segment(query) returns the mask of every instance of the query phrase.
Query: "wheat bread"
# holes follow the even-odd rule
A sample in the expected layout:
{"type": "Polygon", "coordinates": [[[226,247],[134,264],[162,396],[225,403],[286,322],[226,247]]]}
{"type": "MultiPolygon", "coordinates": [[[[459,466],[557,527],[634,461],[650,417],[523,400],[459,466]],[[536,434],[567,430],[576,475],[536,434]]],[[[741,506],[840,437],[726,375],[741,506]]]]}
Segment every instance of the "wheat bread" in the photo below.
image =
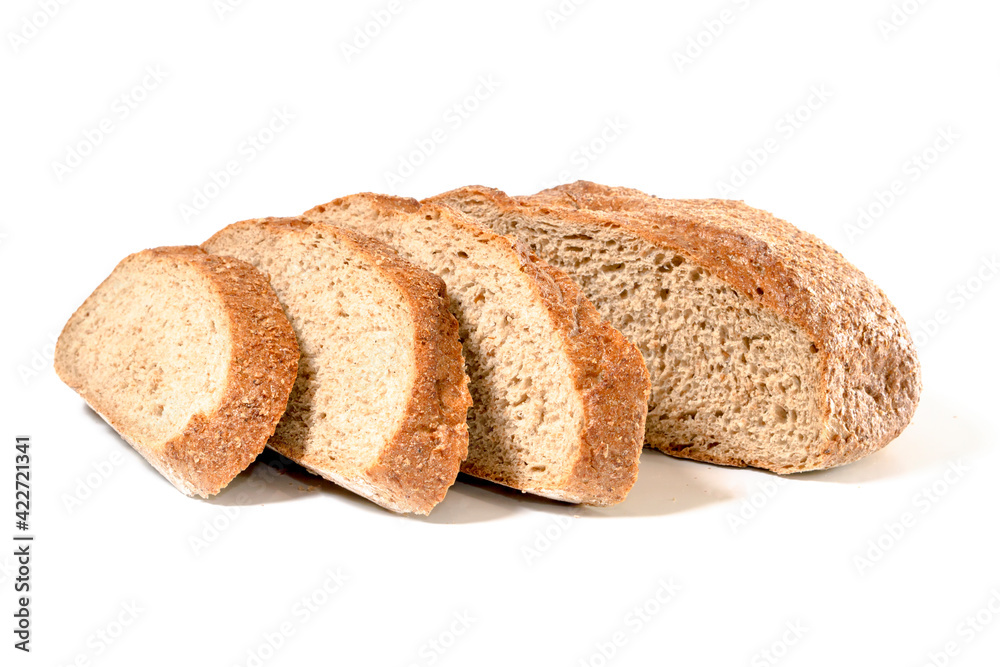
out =
{"type": "Polygon", "coordinates": [[[302,354],[297,378],[286,412],[269,444],[273,449],[310,470],[393,511],[426,514],[441,501],[454,482],[468,449],[467,411],[470,401],[457,323],[449,311],[446,287],[440,279],[400,258],[383,244],[354,232],[296,218],[271,218],[238,222],[217,233],[202,246],[209,252],[239,257],[267,275],[297,335],[302,354]]]}
{"type": "Polygon", "coordinates": [[[635,480],[641,448],[649,381],[640,353],[620,333],[601,320],[593,306],[564,273],[545,264],[519,244],[440,206],[421,206],[416,200],[368,194],[340,198],[310,210],[303,216],[359,231],[385,242],[409,260],[439,275],[447,283],[453,311],[459,322],[473,400],[469,417],[470,439],[469,457],[461,469],[466,473],[527,492],[569,502],[606,506],[622,501],[635,480]]]}
{"type": "Polygon", "coordinates": [[[182,493],[207,497],[217,493],[262,452],[284,410],[297,373],[298,350],[293,331],[266,279],[249,264],[230,258],[213,256],[191,246],[145,250],[125,258],[69,319],[57,342],[54,364],[59,377],[74,390],[155,468],[182,493]]]}
{"type": "Polygon", "coordinates": [[[660,200],[635,190],[579,182],[518,199],[486,187],[466,187],[429,200],[450,205],[497,232],[516,236],[544,259],[571,274],[605,317],[642,349],[653,381],[646,431],[646,443],[671,455],[727,465],[759,467],[779,473],[822,469],[852,462],[885,446],[906,427],[918,403],[921,381],[915,349],[904,321],[883,292],[860,271],[820,240],[765,212],[732,200],[660,200]]]}

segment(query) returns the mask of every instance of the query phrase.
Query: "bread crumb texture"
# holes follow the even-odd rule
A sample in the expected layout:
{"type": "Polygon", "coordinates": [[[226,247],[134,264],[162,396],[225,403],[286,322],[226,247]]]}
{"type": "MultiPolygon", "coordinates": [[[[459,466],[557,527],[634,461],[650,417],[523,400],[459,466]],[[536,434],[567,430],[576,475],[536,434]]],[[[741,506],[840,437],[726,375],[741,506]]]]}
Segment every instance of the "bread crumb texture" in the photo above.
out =
{"type": "Polygon", "coordinates": [[[426,514],[444,498],[468,452],[467,410],[470,403],[456,321],[450,312],[447,289],[440,279],[404,260],[381,243],[349,230],[296,218],[271,218],[245,221],[228,226],[203,245],[209,252],[240,257],[267,275],[297,335],[301,352],[298,375],[287,411],[270,443],[272,448],[314,472],[391,510],[426,514]]]}
{"type": "Polygon", "coordinates": [[[473,401],[469,416],[470,446],[464,472],[528,492],[571,502],[606,505],[621,501],[636,480],[649,380],[637,348],[599,317],[595,308],[564,273],[546,264],[521,245],[443,206],[422,206],[414,200],[363,193],[335,200],[306,212],[305,217],[353,229],[386,243],[408,260],[440,276],[448,286],[452,312],[458,320],[473,401]]]}
{"type": "Polygon", "coordinates": [[[450,205],[497,232],[521,239],[535,254],[572,275],[603,316],[639,346],[653,382],[645,438],[648,445],[677,456],[728,465],[761,467],[781,474],[827,468],[854,461],[886,445],[906,427],[917,405],[922,384],[915,348],[902,318],[879,287],[822,241],[765,212],[733,200],[661,200],[634,190],[581,182],[514,199],[495,189],[475,186],[446,193],[429,201],[450,205]]]}
{"type": "Polygon", "coordinates": [[[234,259],[209,255],[195,246],[157,248],[136,253],[123,260],[68,321],[56,344],[55,367],[59,376],[181,492],[207,497],[218,492],[259,455],[283,413],[297,372],[298,349],[292,329],[266,279],[249,264],[234,259]]]}

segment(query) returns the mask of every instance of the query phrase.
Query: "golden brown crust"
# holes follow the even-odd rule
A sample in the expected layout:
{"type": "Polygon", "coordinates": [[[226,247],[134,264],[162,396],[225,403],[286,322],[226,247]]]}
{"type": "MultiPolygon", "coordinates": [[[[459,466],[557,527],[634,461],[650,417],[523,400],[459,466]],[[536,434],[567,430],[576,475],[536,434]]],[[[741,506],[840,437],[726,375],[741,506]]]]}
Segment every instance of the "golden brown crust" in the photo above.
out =
{"type": "MultiPolygon", "coordinates": [[[[206,497],[220,490],[260,454],[284,412],[298,369],[299,350],[293,330],[266,278],[249,264],[232,258],[209,255],[198,248],[189,247],[184,252],[190,263],[209,279],[218,291],[230,320],[233,346],[224,396],[217,410],[203,421],[194,418],[182,435],[164,445],[164,453],[182,473],[187,470],[199,480],[196,492],[206,497]]],[[[162,254],[164,250],[153,250],[154,255],[162,254]]]]}
{"type": "MultiPolygon", "coordinates": [[[[610,215],[588,215],[589,223],[619,228],[662,248],[681,251],[748,297],[803,329],[817,347],[822,367],[825,429],[822,449],[811,458],[808,469],[828,468],[854,461],[883,447],[903,430],[915,411],[921,388],[920,371],[915,349],[904,321],[884,293],[860,271],[822,241],[765,212],[735,201],[713,200],[662,200],[631,189],[607,187],[583,181],[514,200],[518,206],[550,207],[570,216],[594,211],[610,215]]],[[[671,449],[672,454],[729,465],[749,465],[786,473],[806,468],[785,469],[765,460],[716,460],[711,449],[671,449]]],[[[505,198],[502,192],[476,187],[465,190],[482,196],[505,198]]]]}
{"type": "Polygon", "coordinates": [[[461,465],[468,455],[467,411],[472,405],[458,330],[458,322],[450,312],[446,286],[440,278],[405,261],[379,241],[355,232],[320,223],[312,223],[336,230],[370,258],[387,277],[400,288],[413,316],[416,369],[414,385],[403,420],[393,438],[367,473],[372,482],[384,487],[398,489],[395,502],[398,510],[426,514],[445,497],[447,490],[454,484],[461,465]]]}
{"type": "MultiPolygon", "coordinates": [[[[388,215],[421,213],[438,218],[467,231],[509,258],[518,269],[528,275],[558,332],[574,374],[573,379],[584,410],[579,452],[565,480],[556,489],[524,489],[567,501],[602,506],[622,501],[635,482],[642,445],[648,396],[650,388],[649,376],[639,351],[615,329],[601,319],[593,305],[566,274],[542,261],[513,239],[496,234],[447,206],[420,203],[416,200],[368,193],[338,199],[307,212],[306,216],[320,216],[327,206],[339,206],[349,199],[363,198],[388,215]]],[[[499,478],[492,472],[465,464],[462,472],[510,486],[511,480],[499,478]]]]}
{"type": "Polygon", "coordinates": [[[374,463],[363,473],[373,500],[393,511],[427,514],[443,499],[455,480],[468,451],[467,411],[472,401],[465,372],[457,321],[448,309],[449,302],[445,286],[440,278],[405,261],[383,243],[354,231],[300,218],[267,218],[240,222],[235,225],[259,225],[290,232],[321,228],[324,233],[349,245],[397,288],[412,316],[416,367],[413,386],[402,420],[374,463]]]}
{"type": "MultiPolygon", "coordinates": [[[[265,277],[248,264],[232,258],[209,255],[196,246],[158,247],[137,253],[122,261],[168,261],[184,263],[199,272],[214,289],[229,320],[232,345],[224,393],[218,407],[209,415],[196,414],[180,434],[155,451],[139,443],[132,444],[185,493],[206,497],[216,494],[261,453],[283,413],[297,373],[299,351],[293,331],[265,277]]],[[[93,396],[82,396],[120,433],[121,427],[105,416],[93,396]]],[[[72,387],[82,394],[81,387],[72,387]]],[[[60,373],[65,381],[68,374],[60,373]]]]}
{"type": "Polygon", "coordinates": [[[636,480],[643,442],[651,378],[638,348],[600,317],[595,307],[564,272],[545,263],[525,248],[516,247],[528,259],[523,265],[534,277],[540,293],[561,334],[573,368],[575,389],[579,392],[584,412],[580,451],[571,473],[557,492],[566,499],[599,506],[609,506],[623,501],[636,480]]]}

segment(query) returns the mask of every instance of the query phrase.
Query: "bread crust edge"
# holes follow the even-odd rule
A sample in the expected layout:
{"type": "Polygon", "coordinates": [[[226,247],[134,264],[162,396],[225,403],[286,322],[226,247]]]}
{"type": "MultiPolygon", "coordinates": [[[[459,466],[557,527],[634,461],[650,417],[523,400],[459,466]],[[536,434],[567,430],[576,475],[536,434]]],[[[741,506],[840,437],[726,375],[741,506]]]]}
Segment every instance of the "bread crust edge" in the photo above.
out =
{"type": "Polygon", "coordinates": [[[545,263],[516,240],[494,233],[449,206],[372,193],[361,193],[336,199],[308,210],[304,216],[319,216],[327,206],[336,206],[352,198],[365,198],[387,213],[418,214],[445,217],[449,223],[462,227],[509,258],[516,270],[526,274],[549,315],[573,371],[573,381],[584,415],[579,436],[579,448],[560,483],[553,488],[517,486],[510,480],[486,470],[464,464],[462,472],[526,492],[568,502],[606,507],[622,501],[636,481],[642,445],[649,390],[649,375],[638,349],[619,332],[601,319],[596,309],[564,272],[545,263]]]}
{"type": "MultiPolygon", "coordinates": [[[[213,235],[203,246],[210,246],[213,239],[234,225],[260,224],[290,231],[317,228],[349,245],[400,292],[414,324],[414,383],[397,427],[370,465],[353,478],[343,478],[307,465],[310,471],[341,485],[391,511],[427,515],[444,497],[457,478],[460,466],[468,451],[467,411],[471,401],[458,332],[458,324],[448,309],[447,291],[440,278],[405,261],[384,244],[354,231],[321,222],[292,217],[251,219],[235,223],[213,235]]],[[[287,456],[277,442],[271,448],[287,456]]]]}
{"type": "MultiPolygon", "coordinates": [[[[732,227],[670,210],[671,202],[634,190],[582,181],[545,190],[532,196],[512,198],[494,188],[471,186],[440,195],[433,200],[469,193],[492,198],[500,207],[533,207],[557,212],[565,221],[585,215],[583,223],[623,229],[662,249],[683,253],[731,285],[746,297],[806,332],[813,340],[820,358],[824,420],[823,445],[805,465],[788,467],[766,459],[720,458],[707,448],[661,449],[670,455],[724,465],[757,467],[781,474],[826,469],[854,462],[884,447],[901,433],[915,413],[921,389],[920,368],[912,338],[901,315],[878,286],[837,252],[817,238],[768,213],[739,202],[723,200],[699,200],[717,219],[735,221],[732,227]]],[[[689,205],[693,200],[680,200],[678,206],[689,205]]]]}
{"type": "MultiPolygon", "coordinates": [[[[128,436],[104,411],[99,400],[73,384],[65,367],[58,341],[55,368],[61,379],[74,390],[128,442],[179,490],[190,496],[210,497],[223,489],[261,453],[283,414],[297,373],[299,350],[290,325],[264,276],[250,265],[232,258],[209,255],[196,246],[169,246],[141,251],[123,259],[115,269],[127,262],[145,259],[183,262],[200,273],[212,287],[228,319],[232,345],[222,397],[212,414],[194,414],[180,433],[156,448],[128,436]]],[[[71,317],[63,332],[92,297],[92,293],[71,317]]]]}

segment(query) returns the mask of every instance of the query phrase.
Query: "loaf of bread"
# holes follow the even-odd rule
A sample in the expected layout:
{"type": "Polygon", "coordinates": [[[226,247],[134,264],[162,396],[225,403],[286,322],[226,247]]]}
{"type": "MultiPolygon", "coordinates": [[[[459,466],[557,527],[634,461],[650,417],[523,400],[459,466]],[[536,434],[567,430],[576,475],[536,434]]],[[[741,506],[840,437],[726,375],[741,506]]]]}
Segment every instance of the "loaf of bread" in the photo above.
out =
{"type": "Polygon", "coordinates": [[[468,450],[467,412],[470,402],[457,323],[450,313],[446,287],[439,278],[405,261],[381,243],[349,230],[295,218],[271,219],[239,221],[217,233],[202,246],[210,253],[233,256],[248,262],[267,275],[297,335],[301,352],[298,377],[286,411],[269,446],[306,468],[389,509],[427,515],[454,482],[468,450]]]}
{"type": "Polygon", "coordinates": [[[527,492],[575,503],[610,505],[621,501],[635,482],[650,382],[638,349],[600,318],[594,307],[564,273],[545,264],[519,244],[441,206],[422,206],[414,200],[362,194],[335,200],[304,213],[306,218],[353,229],[385,242],[410,261],[440,276],[447,283],[453,311],[459,322],[473,399],[469,420],[470,436],[469,456],[462,469],[467,473],[527,492]]]}
{"type": "Polygon", "coordinates": [[[195,247],[165,247],[137,253],[125,258],[69,319],[57,342],[54,367],[62,380],[73,389],[155,468],[184,494],[207,497],[217,493],[262,452],[284,410],[297,373],[299,353],[294,333],[266,279],[250,265],[232,258],[212,256],[195,247]]]}
{"type": "Polygon", "coordinates": [[[921,381],[916,352],[905,322],[882,291],[842,256],[816,238],[767,213],[732,200],[661,200],[635,190],[579,182],[516,199],[486,187],[467,187],[428,200],[449,205],[497,233],[516,236],[543,259],[569,273],[606,318],[640,348],[653,379],[645,442],[675,456],[728,465],[758,467],[781,473],[821,469],[852,462],[883,447],[906,427],[918,403],[921,381]]]}

